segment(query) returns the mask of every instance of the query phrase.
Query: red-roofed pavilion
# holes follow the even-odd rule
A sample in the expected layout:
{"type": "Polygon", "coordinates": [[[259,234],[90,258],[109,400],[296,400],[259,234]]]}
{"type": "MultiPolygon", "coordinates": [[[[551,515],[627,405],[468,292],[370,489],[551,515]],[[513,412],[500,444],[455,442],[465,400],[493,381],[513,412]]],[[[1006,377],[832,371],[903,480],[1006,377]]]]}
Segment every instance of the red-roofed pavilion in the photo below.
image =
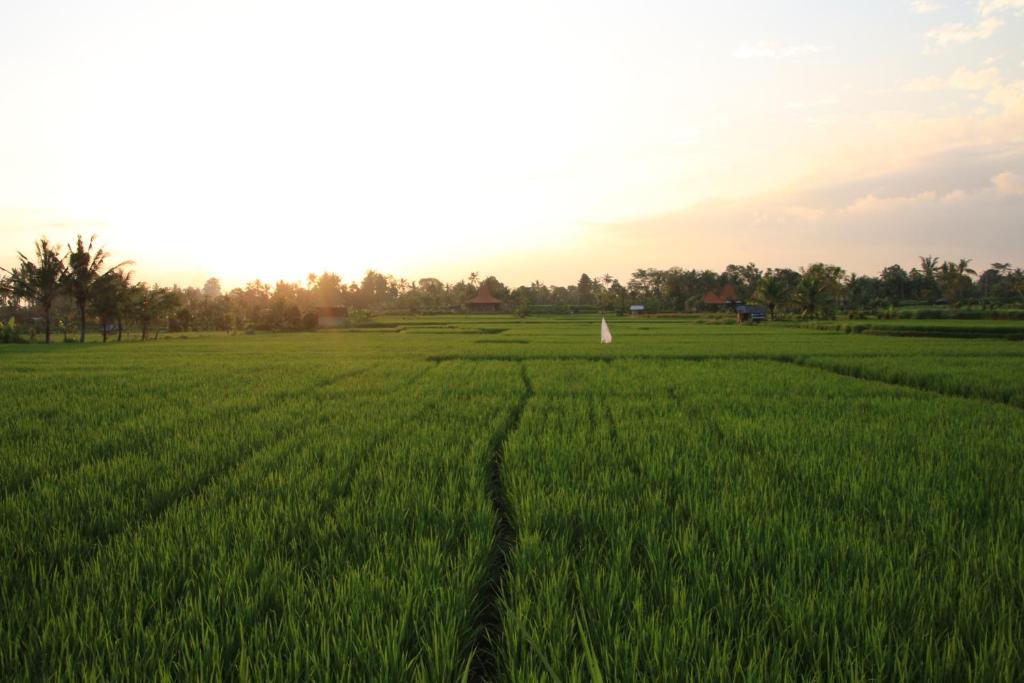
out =
{"type": "Polygon", "coordinates": [[[482,285],[474,298],[465,304],[470,310],[476,312],[498,312],[503,302],[492,295],[487,286],[482,285]]]}
{"type": "Polygon", "coordinates": [[[731,283],[727,283],[722,289],[719,296],[727,303],[742,303],[735,289],[731,283]]]}
{"type": "Polygon", "coordinates": [[[724,305],[726,302],[722,297],[717,294],[713,292],[709,292],[703,296],[703,302],[710,305],[724,305]]]}
{"type": "Polygon", "coordinates": [[[704,295],[703,303],[716,306],[733,306],[744,303],[739,297],[734,287],[730,282],[723,286],[719,293],[711,292],[704,295]]]}

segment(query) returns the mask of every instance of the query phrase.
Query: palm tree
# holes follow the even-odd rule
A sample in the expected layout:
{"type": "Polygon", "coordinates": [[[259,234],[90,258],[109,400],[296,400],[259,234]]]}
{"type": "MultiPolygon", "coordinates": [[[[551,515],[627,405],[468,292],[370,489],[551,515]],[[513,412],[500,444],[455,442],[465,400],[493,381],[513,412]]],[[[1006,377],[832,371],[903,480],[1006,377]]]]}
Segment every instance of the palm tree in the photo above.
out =
{"type": "Polygon", "coordinates": [[[69,244],[68,265],[63,280],[78,308],[80,316],[80,342],[85,342],[86,307],[92,295],[97,282],[108,273],[129,263],[128,261],[116,265],[101,274],[101,269],[108,255],[102,248],[97,250],[93,254],[94,234],[90,239],[87,247],[80,234],[73,250],[69,244]]]}
{"type": "Polygon", "coordinates": [[[795,288],[794,299],[800,306],[802,315],[814,317],[820,314],[826,314],[830,308],[841,288],[841,279],[844,273],[840,267],[817,263],[801,270],[801,277],[795,288]]]}
{"type": "Polygon", "coordinates": [[[768,307],[771,319],[775,321],[775,315],[776,307],[784,305],[789,299],[791,295],[790,288],[785,280],[773,274],[767,274],[759,280],[755,293],[756,299],[765,303],[768,307]]]}
{"type": "Polygon", "coordinates": [[[33,301],[42,308],[45,320],[45,342],[49,344],[51,333],[51,312],[54,301],[61,290],[66,268],[59,246],[52,246],[45,237],[35,243],[36,258],[35,263],[19,251],[18,255],[20,260],[19,266],[12,270],[7,270],[10,290],[15,297],[33,301]]]}
{"type": "Polygon", "coordinates": [[[937,279],[937,274],[940,262],[939,257],[929,256],[923,257],[919,257],[921,268],[920,272],[922,274],[925,291],[919,292],[927,298],[932,299],[939,290],[937,279]]]}
{"type": "Polygon", "coordinates": [[[921,271],[926,279],[930,279],[935,277],[935,273],[939,265],[939,258],[930,255],[925,257],[918,257],[921,265],[921,271]]]}
{"type": "Polygon", "coordinates": [[[13,284],[8,276],[0,277],[0,304],[6,304],[10,299],[10,304],[13,308],[14,303],[13,298],[14,300],[13,284]]]}
{"type": "Polygon", "coordinates": [[[970,265],[971,259],[963,259],[962,257],[956,265],[957,272],[961,275],[977,275],[977,272],[969,267],[970,265]]]}
{"type": "Polygon", "coordinates": [[[826,297],[826,288],[819,278],[811,275],[802,277],[795,290],[794,298],[800,308],[802,315],[806,317],[814,317],[820,309],[824,306],[826,297]]]}
{"type": "Polygon", "coordinates": [[[969,292],[972,285],[970,275],[976,275],[976,271],[970,268],[970,259],[961,259],[956,263],[949,261],[943,263],[938,272],[938,280],[941,292],[948,303],[955,307],[959,306],[964,295],[969,292]]]}

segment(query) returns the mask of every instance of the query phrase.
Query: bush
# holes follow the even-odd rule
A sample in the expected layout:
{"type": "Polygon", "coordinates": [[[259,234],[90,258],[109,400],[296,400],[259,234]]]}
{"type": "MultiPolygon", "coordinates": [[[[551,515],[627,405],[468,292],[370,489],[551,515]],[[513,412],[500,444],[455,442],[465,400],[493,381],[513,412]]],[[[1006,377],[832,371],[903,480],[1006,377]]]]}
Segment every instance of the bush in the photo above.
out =
{"type": "Polygon", "coordinates": [[[373,317],[371,312],[366,309],[352,309],[348,315],[348,321],[350,326],[365,326],[369,324],[373,317]]]}
{"type": "Polygon", "coordinates": [[[0,320],[0,343],[22,343],[26,341],[21,336],[21,331],[16,322],[13,316],[5,323],[0,320]]]}

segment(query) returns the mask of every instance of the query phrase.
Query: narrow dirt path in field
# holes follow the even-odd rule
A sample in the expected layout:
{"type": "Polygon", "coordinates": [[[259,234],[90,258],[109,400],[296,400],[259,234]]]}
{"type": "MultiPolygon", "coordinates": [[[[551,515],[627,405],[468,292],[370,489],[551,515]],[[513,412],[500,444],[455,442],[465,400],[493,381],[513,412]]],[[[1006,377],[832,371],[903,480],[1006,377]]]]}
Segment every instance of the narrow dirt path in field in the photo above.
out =
{"type": "Polygon", "coordinates": [[[503,479],[503,466],[506,443],[519,426],[524,410],[534,392],[524,364],[520,364],[524,391],[517,404],[513,407],[502,429],[495,433],[490,442],[491,457],[488,463],[486,488],[495,516],[495,534],[489,559],[487,575],[477,594],[478,611],[474,626],[475,637],[470,649],[473,654],[468,680],[476,682],[496,680],[502,637],[503,623],[500,600],[505,587],[510,569],[510,558],[517,545],[517,529],[503,479]]]}

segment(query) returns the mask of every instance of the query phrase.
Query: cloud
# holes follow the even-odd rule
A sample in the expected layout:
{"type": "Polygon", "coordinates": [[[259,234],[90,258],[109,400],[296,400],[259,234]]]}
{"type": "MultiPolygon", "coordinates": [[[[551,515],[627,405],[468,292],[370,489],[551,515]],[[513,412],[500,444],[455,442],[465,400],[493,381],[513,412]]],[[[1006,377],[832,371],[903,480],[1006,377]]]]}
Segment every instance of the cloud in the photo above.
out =
{"type": "Polygon", "coordinates": [[[1000,84],[1000,74],[998,69],[994,67],[976,70],[961,66],[954,71],[948,78],[932,76],[911,81],[903,86],[904,90],[914,92],[931,92],[949,89],[956,90],[972,91],[991,90],[1000,84]]]}
{"type": "Polygon", "coordinates": [[[818,220],[823,217],[827,212],[823,209],[800,205],[791,205],[781,208],[780,213],[784,216],[806,221],[813,221],[818,220]]]}
{"type": "Polygon", "coordinates": [[[808,101],[791,101],[786,104],[786,108],[792,110],[804,110],[832,106],[840,103],[839,98],[834,96],[828,96],[817,99],[808,101]]]}
{"type": "Polygon", "coordinates": [[[1024,144],[1002,145],[965,147],[939,155],[919,158],[915,164],[896,173],[877,174],[840,184],[766,195],[746,199],[705,201],[678,211],[593,227],[595,244],[612,245],[625,266],[650,259],[650,253],[662,253],[669,260],[656,266],[721,267],[726,263],[752,261],[764,266],[795,266],[821,260],[838,263],[851,270],[871,273],[893,262],[912,265],[920,253],[936,253],[948,258],[972,258],[981,263],[1005,261],[1024,265],[1024,233],[1020,229],[1019,216],[1024,215],[1024,144]]]}
{"type": "Polygon", "coordinates": [[[770,42],[759,42],[753,45],[743,46],[736,49],[734,55],[737,59],[752,60],[789,59],[816,54],[822,51],[822,47],[812,44],[804,44],[782,45],[770,42]]]}
{"type": "Polygon", "coordinates": [[[992,177],[992,183],[998,193],[1003,195],[1024,196],[1024,175],[1017,174],[1009,171],[1005,171],[992,177]]]}
{"type": "Polygon", "coordinates": [[[995,67],[991,67],[974,71],[965,67],[959,67],[949,78],[948,82],[950,87],[957,90],[966,90],[970,91],[987,90],[999,84],[1000,80],[999,70],[995,67]]]}
{"type": "Polygon", "coordinates": [[[947,88],[947,80],[943,78],[935,76],[916,79],[905,84],[902,89],[911,92],[933,92],[943,90],[947,88]]]}
{"type": "Polygon", "coordinates": [[[978,12],[983,16],[988,16],[999,11],[1006,9],[1015,9],[1024,13],[1024,0],[983,0],[979,3],[978,12]]]}
{"type": "Polygon", "coordinates": [[[921,203],[933,203],[940,197],[933,189],[910,196],[879,197],[872,193],[857,199],[847,206],[838,210],[839,213],[856,214],[874,213],[902,208],[921,203]]]}
{"type": "Polygon", "coordinates": [[[981,39],[986,39],[992,36],[997,29],[1004,25],[998,18],[990,17],[981,20],[978,24],[973,26],[960,22],[945,24],[928,32],[925,36],[939,47],[943,47],[954,44],[961,44],[981,39]]]}
{"type": "Polygon", "coordinates": [[[882,198],[919,196],[931,192],[943,197],[960,191],[972,193],[992,188],[992,177],[1007,170],[1024,174],[1024,143],[1004,143],[992,144],[966,144],[944,152],[919,156],[899,171],[869,173],[857,178],[830,184],[818,185],[799,192],[794,201],[806,206],[838,209],[850,206],[858,200],[871,195],[882,198]]]}
{"type": "Polygon", "coordinates": [[[987,92],[984,98],[986,103],[999,107],[1015,116],[1024,116],[1024,80],[1006,83],[997,83],[987,92]]]}
{"type": "Polygon", "coordinates": [[[942,7],[936,3],[929,0],[916,0],[911,3],[913,10],[919,14],[924,14],[933,12],[938,10],[942,7]]]}

